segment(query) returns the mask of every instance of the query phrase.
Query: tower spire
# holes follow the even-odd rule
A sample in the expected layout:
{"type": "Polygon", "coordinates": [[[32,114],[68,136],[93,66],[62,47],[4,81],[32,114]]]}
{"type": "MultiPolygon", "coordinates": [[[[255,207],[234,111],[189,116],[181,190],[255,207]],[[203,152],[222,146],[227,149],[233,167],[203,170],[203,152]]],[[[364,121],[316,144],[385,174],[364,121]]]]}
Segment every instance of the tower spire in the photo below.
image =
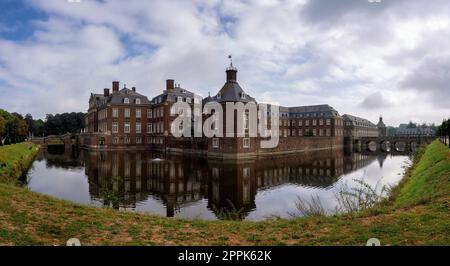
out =
{"type": "Polygon", "coordinates": [[[230,60],[230,67],[233,67],[232,56],[232,54],[228,55],[228,57],[230,60]]]}

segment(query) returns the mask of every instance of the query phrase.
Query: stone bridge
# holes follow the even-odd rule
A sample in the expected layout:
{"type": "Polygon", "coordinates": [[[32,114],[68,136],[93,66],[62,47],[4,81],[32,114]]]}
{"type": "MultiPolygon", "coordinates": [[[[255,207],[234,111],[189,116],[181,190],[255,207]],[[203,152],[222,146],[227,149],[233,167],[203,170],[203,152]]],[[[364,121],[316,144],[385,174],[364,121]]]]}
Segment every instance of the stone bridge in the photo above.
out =
{"type": "Polygon", "coordinates": [[[433,141],[436,137],[426,136],[403,137],[401,136],[387,136],[385,137],[363,137],[354,140],[354,147],[362,151],[383,152],[390,152],[388,151],[397,152],[414,151],[416,147],[417,147],[423,144],[427,144],[433,141]]]}
{"type": "Polygon", "coordinates": [[[79,136],[80,135],[76,134],[67,133],[63,135],[51,135],[44,137],[33,137],[29,140],[36,144],[40,145],[41,148],[47,148],[50,146],[64,146],[65,149],[70,149],[78,147],[79,137],[79,136]]]}

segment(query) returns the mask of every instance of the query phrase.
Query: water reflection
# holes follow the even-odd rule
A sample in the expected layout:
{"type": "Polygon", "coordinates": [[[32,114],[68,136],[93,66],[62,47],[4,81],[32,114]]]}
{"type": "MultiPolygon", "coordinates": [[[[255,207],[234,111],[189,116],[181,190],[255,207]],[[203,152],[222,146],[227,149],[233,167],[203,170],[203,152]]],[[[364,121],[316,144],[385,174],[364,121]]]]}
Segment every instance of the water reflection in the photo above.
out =
{"type": "Polygon", "coordinates": [[[43,150],[39,156],[28,176],[28,186],[32,190],[75,201],[89,204],[154,213],[170,217],[209,219],[226,218],[260,220],[273,215],[286,217],[295,210],[295,200],[300,196],[319,195],[329,209],[335,205],[332,194],[338,183],[362,177],[373,183],[385,177],[384,182],[391,184],[398,181],[406,156],[392,156],[385,154],[374,155],[357,153],[346,154],[342,151],[328,151],[312,152],[231,163],[197,158],[166,156],[156,153],[137,151],[81,152],[65,151],[62,155],[43,150]]]}

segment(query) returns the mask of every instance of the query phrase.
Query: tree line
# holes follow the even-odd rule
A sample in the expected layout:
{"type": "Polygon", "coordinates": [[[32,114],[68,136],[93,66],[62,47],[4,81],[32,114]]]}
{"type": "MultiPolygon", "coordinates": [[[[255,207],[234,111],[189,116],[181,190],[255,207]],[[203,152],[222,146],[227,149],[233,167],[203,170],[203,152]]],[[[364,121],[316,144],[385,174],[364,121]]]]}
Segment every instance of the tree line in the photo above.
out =
{"type": "Polygon", "coordinates": [[[39,137],[51,135],[59,135],[69,133],[79,133],[84,126],[84,113],[78,112],[55,114],[47,114],[45,120],[39,119],[33,119],[32,114],[27,114],[24,116],[18,113],[10,113],[6,110],[0,109],[0,145],[6,145],[23,141],[30,136],[39,137]]]}
{"type": "Polygon", "coordinates": [[[439,137],[442,142],[449,145],[450,148],[450,118],[446,120],[444,119],[441,125],[438,126],[436,130],[436,136],[439,137]]]}

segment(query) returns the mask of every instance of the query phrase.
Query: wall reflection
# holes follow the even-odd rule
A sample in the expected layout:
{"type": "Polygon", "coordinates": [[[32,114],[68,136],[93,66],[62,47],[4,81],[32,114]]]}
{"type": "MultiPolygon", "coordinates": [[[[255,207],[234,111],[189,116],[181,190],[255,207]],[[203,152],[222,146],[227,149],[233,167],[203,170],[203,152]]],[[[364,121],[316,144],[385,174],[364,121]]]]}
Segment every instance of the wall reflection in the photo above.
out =
{"type": "Polygon", "coordinates": [[[385,158],[357,153],[347,154],[341,150],[312,152],[290,155],[268,157],[260,159],[230,163],[199,158],[177,157],[141,151],[123,151],[91,152],[83,151],[60,154],[53,154],[47,150],[40,154],[40,160],[45,158],[47,167],[78,168],[83,168],[89,184],[89,193],[92,200],[97,201],[106,206],[117,208],[134,209],[138,205],[151,197],[160,200],[166,208],[166,216],[173,217],[182,207],[207,198],[207,207],[219,218],[231,218],[225,214],[232,214],[235,219],[244,219],[248,213],[256,208],[255,199],[257,192],[274,189],[285,184],[297,184],[304,187],[321,188],[327,188],[331,186],[343,175],[361,168],[377,160],[381,167],[385,158]]]}

